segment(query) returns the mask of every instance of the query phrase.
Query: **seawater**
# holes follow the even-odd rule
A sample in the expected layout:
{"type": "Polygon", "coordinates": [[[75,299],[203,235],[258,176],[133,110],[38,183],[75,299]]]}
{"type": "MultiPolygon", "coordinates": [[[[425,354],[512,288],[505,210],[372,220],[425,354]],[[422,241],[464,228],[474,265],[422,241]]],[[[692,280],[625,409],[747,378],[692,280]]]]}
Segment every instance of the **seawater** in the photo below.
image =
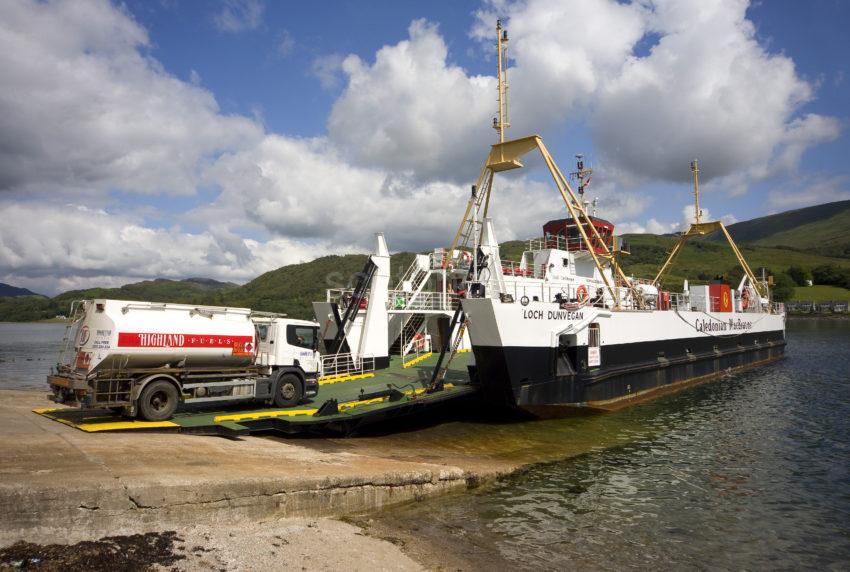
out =
{"type": "Polygon", "coordinates": [[[48,390],[46,379],[51,367],[55,366],[65,330],[65,324],[38,323],[8,323],[0,322],[0,389],[39,389],[48,390]]]}
{"type": "MultiPolygon", "coordinates": [[[[787,358],[774,364],[735,375],[619,412],[559,420],[502,423],[457,421],[415,431],[366,439],[364,443],[383,450],[395,446],[435,453],[535,463],[528,470],[471,491],[387,510],[375,517],[414,530],[425,539],[438,536],[460,553],[486,547],[488,558],[518,569],[747,569],[850,568],[850,321],[807,320],[789,322],[787,358]]],[[[46,375],[56,360],[65,325],[0,323],[0,389],[46,389],[46,375]]]]}
{"type": "Polygon", "coordinates": [[[537,464],[525,471],[479,489],[384,511],[376,517],[469,557],[480,554],[492,565],[494,559],[513,569],[749,569],[850,568],[850,321],[807,320],[789,323],[787,359],[623,411],[586,418],[531,422],[465,431],[456,427],[454,433],[473,450],[481,449],[485,434],[495,456],[524,454],[527,459],[552,457],[561,452],[571,457],[537,464]]]}

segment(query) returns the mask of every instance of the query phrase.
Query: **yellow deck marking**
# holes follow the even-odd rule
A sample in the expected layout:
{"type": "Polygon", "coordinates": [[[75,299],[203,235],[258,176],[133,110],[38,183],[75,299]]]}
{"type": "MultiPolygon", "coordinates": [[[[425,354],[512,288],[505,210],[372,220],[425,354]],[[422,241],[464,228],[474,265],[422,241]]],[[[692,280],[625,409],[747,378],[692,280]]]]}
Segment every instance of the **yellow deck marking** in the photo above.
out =
{"type": "MultiPolygon", "coordinates": [[[[295,409],[291,410],[275,410],[215,416],[212,420],[216,423],[228,421],[232,421],[236,422],[248,420],[254,420],[285,416],[283,417],[301,416],[299,415],[312,416],[319,409],[295,409]]],[[[382,403],[388,400],[386,396],[362,401],[354,400],[338,404],[339,411],[348,411],[361,406],[382,403]]],[[[419,388],[414,391],[407,390],[403,392],[406,396],[416,395],[420,395],[425,392],[425,388],[419,388]]],[[[446,383],[444,387],[449,390],[455,386],[450,383],[446,383]]]]}
{"type": "Polygon", "coordinates": [[[401,364],[404,369],[411,367],[432,356],[432,351],[422,355],[408,362],[401,364]]]}
{"type": "Polygon", "coordinates": [[[370,378],[376,375],[373,373],[361,373],[363,374],[338,375],[322,377],[318,380],[319,384],[322,385],[354,380],[370,378]]]}
{"type": "Polygon", "coordinates": [[[276,410],[262,411],[247,413],[232,414],[215,416],[213,419],[214,423],[219,423],[227,421],[233,421],[237,422],[245,420],[255,420],[264,418],[285,416],[308,415],[314,414],[319,409],[297,409],[295,410],[276,410]]]}

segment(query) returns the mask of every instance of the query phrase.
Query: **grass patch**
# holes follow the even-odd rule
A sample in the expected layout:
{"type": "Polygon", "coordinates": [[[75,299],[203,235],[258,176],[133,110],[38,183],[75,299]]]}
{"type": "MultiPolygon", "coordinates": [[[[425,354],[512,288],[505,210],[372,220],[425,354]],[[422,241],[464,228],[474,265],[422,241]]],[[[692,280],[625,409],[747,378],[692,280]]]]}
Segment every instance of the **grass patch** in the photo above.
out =
{"type": "Polygon", "coordinates": [[[850,301],[850,290],[836,286],[822,285],[816,285],[808,287],[795,287],[793,300],[818,302],[829,301],[850,301]]]}

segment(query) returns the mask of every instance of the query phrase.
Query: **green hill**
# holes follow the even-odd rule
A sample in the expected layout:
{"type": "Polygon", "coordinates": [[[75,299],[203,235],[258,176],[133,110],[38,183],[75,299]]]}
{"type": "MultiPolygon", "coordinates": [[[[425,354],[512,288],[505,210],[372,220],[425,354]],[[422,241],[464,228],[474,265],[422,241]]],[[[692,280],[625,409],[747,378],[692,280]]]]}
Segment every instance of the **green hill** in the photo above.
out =
{"type": "Polygon", "coordinates": [[[0,321],[29,321],[50,319],[60,315],[67,315],[72,301],[87,298],[109,298],[123,300],[136,300],[157,302],[206,303],[213,297],[238,287],[239,285],[202,278],[190,278],[183,280],[156,279],[126,285],[116,288],[97,288],[69,291],[52,298],[37,296],[25,296],[13,298],[0,298],[0,321]]]}
{"type": "MultiPolygon", "coordinates": [[[[735,287],[743,274],[737,260],[726,242],[692,240],[687,243],[664,280],[667,286],[676,290],[681,289],[683,280],[687,278],[693,283],[710,280],[716,274],[723,274],[735,287]]],[[[785,272],[792,266],[811,268],[822,265],[832,265],[850,269],[850,259],[825,256],[813,253],[757,244],[745,244],[736,240],[745,259],[757,275],[763,267],[770,274],[785,272]]],[[[626,272],[642,278],[654,278],[669,251],[678,240],[675,236],[641,235],[627,235],[623,237],[630,245],[632,255],[623,257],[623,267],[626,272]]]]}
{"type": "MultiPolygon", "coordinates": [[[[67,313],[72,300],[96,297],[119,299],[247,307],[261,311],[282,312],[294,317],[308,318],[312,316],[311,301],[324,299],[327,288],[353,287],[367,259],[365,255],[325,256],[309,262],[285,266],[266,273],[242,286],[200,278],[192,278],[180,281],[160,279],[130,284],[117,288],[97,288],[67,292],[50,299],[33,295],[0,299],[0,321],[26,321],[46,319],[67,313]]],[[[734,224],[729,227],[750,265],[757,274],[764,267],[768,273],[781,276],[792,266],[814,274],[816,283],[850,287],[850,200],[791,211],[734,224]]],[[[685,277],[694,283],[707,281],[722,273],[734,286],[743,274],[723,237],[713,236],[706,239],[690,241],[665,279],[666,288],[680,290],[685,277]]],[[[653,278],[678,238],[671,235],[632,234],[623,237],[631,246],[631,255],[621,258],[625,272],[642,278],[653,278]]],[[[412,260],[413,253],[397,253],[391,259],[391,287],[399,281],[412,260]]],[[[527,241],[511,241],[502,244],[502,257],[508,260],[517,260],[527,247],[527,241]]]]}
{"type": "MultiPolygon", "coordinates": [[[[286,266],[266,273],[241,287],[222,294],[221,299],[214,302],[228,306],[249,307],[255,310],[285,313],[293,318],[312,319],[313,314],[311,302],[325,299],[327,288],[353,288],[356,284],[358,273],[362,271],[368,256],[364,255],[327,256],[305,263],[286,266]]],[[[391,269],[390,288],[393,288],[412,262],[414,254],[403,252],[391,256],[391,269]]]]}
{"type": "MultiPolygon", "coordinates": [[[[850,200],[824,204],[780,213],[733,224],[728,227],[729,232],[737,242],[815,253],[826,256],[850,258],[850,200]]],[[[710,238],[715,241],[723,241],[723,236],[716,234],[710,238]]]]}

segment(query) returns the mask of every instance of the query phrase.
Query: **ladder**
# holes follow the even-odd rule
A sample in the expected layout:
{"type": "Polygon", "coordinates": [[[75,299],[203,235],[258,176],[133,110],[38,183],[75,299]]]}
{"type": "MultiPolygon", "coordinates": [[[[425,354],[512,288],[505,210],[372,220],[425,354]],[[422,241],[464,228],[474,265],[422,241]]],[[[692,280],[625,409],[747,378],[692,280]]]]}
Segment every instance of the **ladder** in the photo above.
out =
{"type": "Polygon", "coordinates": [[[72,365],[70,361],[66,361],[69,352],[73,352],[75,344],[77,332],[74,327],[81,318],[84,312],[82,300],[76,300],[72,302],[64,335],[60,348],[57,365],[72,365]]]}
{"type": "MultiPolygon", "coordinates": [[[[446,336],[442,343],[442,347],[429,384],[425,393],[431,393],[442,391],[444,387],[444,381],[450,365],[462,342],[467,323],[462,303],[459,303],[454,313],[446,336]],[[453,340],[451,336],[457,327],[457,333],[453,340]]],[[[477,256],[477,264],[470,266],[467,276],[467,282],[478,280],[479,276],[474,276],[474,270],[477,266],[479,274],[486,267],[488,257],[479,249],[477,256]]]]}
{"type": "Polygon", "coordinates": [[[396,287],[396,291],[402,291],[404,288],[404,282],[410,281],[412,286],[412,292],[416,293],[429,274],[429,270],[423,268],[415,257],[414,260],[396,287]]]}
{"type": "Polygon", "coordinates": [[[401,354],[410,344],[414,336],[418,333],[425,321],[425,314],[414,313],[408,317],[398,337],[393,343],[390,349],[390,355],[401,354]]]}
{"type": "Polygon", "coordinates": [[[486,217],[489,205],[490,190],[492,183],[494,174],[492,170],[485,168],[485,172],[480,177],[481,185],[474,188],[473,193],[468,202],[463,221],[461,223],[452,244],[443,262],[443,268],[454,258],[455,250],[463,250],[471,248],[470,242],[480,221],[476,221],[474,214],[480,212],[480,207],[484,206],[483,216],[486,217]]]}

